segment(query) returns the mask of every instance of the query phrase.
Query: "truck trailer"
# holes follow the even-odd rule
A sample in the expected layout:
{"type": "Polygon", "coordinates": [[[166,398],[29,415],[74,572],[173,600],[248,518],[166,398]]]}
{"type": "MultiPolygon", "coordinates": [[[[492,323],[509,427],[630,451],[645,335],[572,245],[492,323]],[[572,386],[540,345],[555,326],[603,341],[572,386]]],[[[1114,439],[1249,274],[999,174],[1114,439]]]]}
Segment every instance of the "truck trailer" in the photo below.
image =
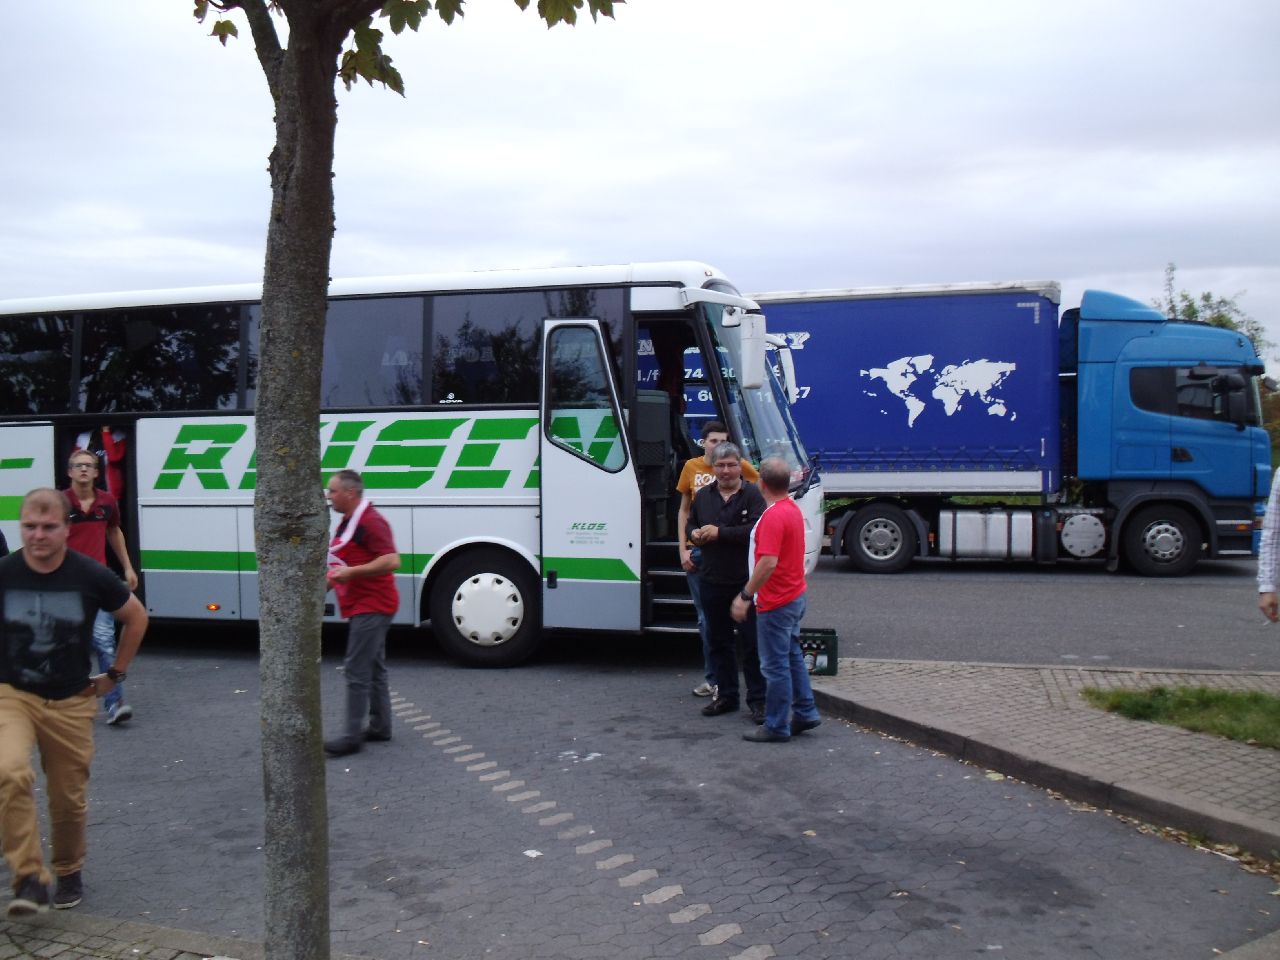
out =
{"type": "Polygon", "coordinates": [[[1270,478],[1270,441],[1262,423],[1258,381],[1265,370],[1252,343],[1244,333],[1167,318],[1147,304],[1094,289],[1059,317],[1061,285],[1046,281],[761,293],[751,295],[766,313],[770,330],[783,335],[794,373],[792,413],[805,444],[821,465],[831,551],[865,572],[900,572],[916,557],[985,558],[1053,563],[1061,559],[1099,560],[1113,571],[1123,562],[1142,576],[1183,576],[1203,557],[1247,556],[1255,552],[1270,478]]]}

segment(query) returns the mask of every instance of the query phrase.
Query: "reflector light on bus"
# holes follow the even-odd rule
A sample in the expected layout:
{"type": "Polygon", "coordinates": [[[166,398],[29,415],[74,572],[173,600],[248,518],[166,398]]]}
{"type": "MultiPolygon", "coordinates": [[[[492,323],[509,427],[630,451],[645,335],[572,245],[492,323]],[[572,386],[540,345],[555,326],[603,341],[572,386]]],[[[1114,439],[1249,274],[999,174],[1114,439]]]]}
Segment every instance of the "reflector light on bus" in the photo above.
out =
{"type": "Polygon", "coordinates": [[[214,602],[206,604],[206,609],[211,612],[216,612],[221,609],[221,605],[219,603],[214,602]]]}

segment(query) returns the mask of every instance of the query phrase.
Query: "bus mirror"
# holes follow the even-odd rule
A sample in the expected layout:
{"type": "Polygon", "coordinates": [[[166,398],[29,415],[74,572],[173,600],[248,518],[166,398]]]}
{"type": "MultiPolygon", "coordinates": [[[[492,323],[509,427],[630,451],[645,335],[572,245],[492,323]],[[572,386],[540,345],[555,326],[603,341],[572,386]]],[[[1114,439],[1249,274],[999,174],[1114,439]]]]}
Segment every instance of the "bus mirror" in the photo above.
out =
{"type": "Polygon", "coordinates": [[[799,391],[796,380],[794,358],[785,337],[767,333],[766,338],[769,346],[776,355],[777,363],[775,367],[788,404],[793,406],[799,398],[799,391]]]}
{"type": "Polygon", "coordinates": [[[730,307],[726,311],[726,315],[732,312],[737,325],[740,330],[741,368],[738,372],[741,385],[746,389],[758,389],[764,382],[766,341],[765,320],[764,315],[757,313],[748,313],[737,308],[730,307]]]}

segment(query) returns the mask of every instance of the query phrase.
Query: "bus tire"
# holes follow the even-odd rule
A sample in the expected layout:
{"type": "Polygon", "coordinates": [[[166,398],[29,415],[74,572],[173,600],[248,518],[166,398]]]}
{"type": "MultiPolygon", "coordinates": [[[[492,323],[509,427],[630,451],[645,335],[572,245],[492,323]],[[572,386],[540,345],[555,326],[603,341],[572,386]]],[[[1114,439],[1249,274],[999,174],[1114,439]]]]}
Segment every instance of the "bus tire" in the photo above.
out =
{"type": "Polygon", "coordinates": [[[487,548],[468,551],[449,561],[434,580],[430,600],[430,613],[433,633],[444,650],[455,659],[469,666],[504,667],[518,664],[534,653],[541,639],[540,607],[537,581],[523,560],[502,550],[487,548]]]}
{"type": "Polygon", "coordinates": [[[1202,535],[1199,525],[1186,509],[1168,504],[1158,504],[1139,509],[1126,523],[1122,540],[1125,558],[1134,571],[1140,575],[1152,577],[1172,577],[1186,575],[1200,558],[1202,553],[1202,535]]]}
{"type": "Polygon", "coordinates": [[[859,508],[845,531],[844,550],[855,568],[865,573],[895,573],[907,568],[917,551],[918,540],[915,528],[904,511],[892,504],[876,503],[859,508]]]}

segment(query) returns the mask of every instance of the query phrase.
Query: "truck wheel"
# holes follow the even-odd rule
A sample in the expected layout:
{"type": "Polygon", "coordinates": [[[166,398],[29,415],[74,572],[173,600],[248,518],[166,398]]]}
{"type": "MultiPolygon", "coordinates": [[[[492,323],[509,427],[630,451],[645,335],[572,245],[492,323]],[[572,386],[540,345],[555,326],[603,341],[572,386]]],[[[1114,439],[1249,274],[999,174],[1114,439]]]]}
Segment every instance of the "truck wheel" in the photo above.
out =
{"type": "Polygon", "coordinates": [[[448,562],[434,582],[430,600],[432,632],[448,654],[466,665],[493,667],[511,666],[528,658],[538,646],[541,636],[537,582],[523,561],[500,550],[483,549],[470,551],[448,562]]]}
{"type": "Polygon", "coordinates": [[[1202,551],[1202,535],[1198,525],[1188,511],[1180,507],[1169,505],[1154,505],[1138,510],[1125,526],[1123,541],[1125,558],[1137,573],[1144,576],[1181,576],[1186,574],[1200,558],[1202,551]]]}
{"type": "Polygon", "coordinates": [[[844,541],[845,551],[857,570],[870,573],[892,573],[901,571],[910,563],[917,550],[917,535],[914,527],[904,511],[889,504],[872,504],[859,509],[848,527],[844,541]]]}

